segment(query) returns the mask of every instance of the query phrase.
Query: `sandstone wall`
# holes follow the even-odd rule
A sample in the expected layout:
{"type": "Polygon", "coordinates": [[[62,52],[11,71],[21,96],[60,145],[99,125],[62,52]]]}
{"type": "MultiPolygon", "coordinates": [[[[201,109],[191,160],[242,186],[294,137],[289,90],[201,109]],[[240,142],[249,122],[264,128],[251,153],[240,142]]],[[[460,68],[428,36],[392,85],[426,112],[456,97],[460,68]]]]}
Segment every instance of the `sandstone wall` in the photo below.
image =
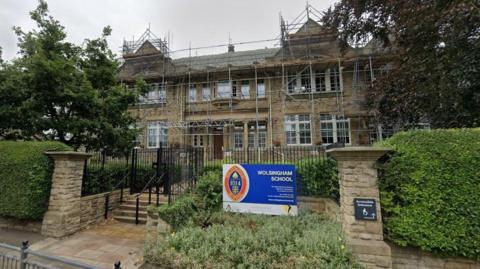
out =
{"type": "Polygon", "coordinates": [[[298,196],[297,201],[299,209],[307,209],[316,212],[324,214],[333,220],[340,221],[340,208],[338,204],[333,200],[329,198],[298,196]]]}
{"type": "MultiPolygon", "coordinates": [[[[80,226],[80,229],[83,229],[91,225],[94,225],[104,220],[105,208],[105,199],[107,193],[95,194],[97,195],[86,196],[81,198],[80,226]]],[[[112,212],[120,205],[120,200],[121,192],[122,191],[118,190],[111,193],[109,199],[109,205],[108,216],[111,216],[112,212]]],[[[129,189],[124,189],[124,195],[123,199],[125,200],[127,194],[129,193],[129,189]]]]}

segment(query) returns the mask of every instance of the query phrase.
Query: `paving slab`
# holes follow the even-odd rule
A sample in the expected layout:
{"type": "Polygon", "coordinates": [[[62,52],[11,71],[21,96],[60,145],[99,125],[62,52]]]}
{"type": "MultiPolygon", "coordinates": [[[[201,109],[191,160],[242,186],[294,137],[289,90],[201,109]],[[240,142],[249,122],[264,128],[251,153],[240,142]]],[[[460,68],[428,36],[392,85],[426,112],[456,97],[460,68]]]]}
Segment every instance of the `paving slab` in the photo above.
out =
{"type": "Polygon", "coordinates": [[[95,266],[99,268],[112,269],[115,262],[121,261],[123,269],[135,269],[141,266],[143,254],[143,247],[146,234],[146,229],[145,225],[138,225],[122,223],[112,220],[106,222],[62,239],[56,239],[50,238],[39,241],[32,245],[31,248],[41,252],[74,260],[95,266]]]}

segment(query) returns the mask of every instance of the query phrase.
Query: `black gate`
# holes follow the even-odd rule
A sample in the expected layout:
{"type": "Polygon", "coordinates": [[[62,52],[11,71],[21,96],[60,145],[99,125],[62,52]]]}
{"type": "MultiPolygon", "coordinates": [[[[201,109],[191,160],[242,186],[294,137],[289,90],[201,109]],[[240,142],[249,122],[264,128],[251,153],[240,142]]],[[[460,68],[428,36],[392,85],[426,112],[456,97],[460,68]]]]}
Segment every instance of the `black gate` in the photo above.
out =
{"type": "Polygon", "coordinates": [[[169,204],[177,196],[183,193],[194,186],[198,172],[203,166],[203,150],[200,148],[187,147],[181,148],[161,147],[157,149],[143,149],[137,148],[132,150],[131,159],[131,167],[129,185],[131,194],[135,194],[148,192],[150,196],[153,193],[168,196],[169,204]]]}

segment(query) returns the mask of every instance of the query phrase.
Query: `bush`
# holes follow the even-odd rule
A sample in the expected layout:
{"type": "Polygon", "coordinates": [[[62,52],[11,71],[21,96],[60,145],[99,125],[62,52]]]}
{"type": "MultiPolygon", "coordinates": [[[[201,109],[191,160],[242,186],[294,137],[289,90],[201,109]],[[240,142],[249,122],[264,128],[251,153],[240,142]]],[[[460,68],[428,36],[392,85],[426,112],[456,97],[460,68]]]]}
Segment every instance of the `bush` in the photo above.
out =
{"type": "Polygon", "coordinates": [[[316,159],[312,159],[301,161],[296,164],[297,170],[297,178],[298,195],[311,196],[333,198],[337,199],[339,196],[339,188],[337,164],[333,159],[327,158],[328,159],[321,158],[316,159]]]}
{"type": "Polygon", "coordinates": [[[207,228],[195,226],[189,226],[155,243],[147,243],[145,254],[145,260],[149,263],[157,264],[162,268],[318,268],[361,268],[352,261],[352,257],[345,245],[340,225],[319,215],[305,212],[297,217],[278,217],[255,215],[241,215],[226,213],[217,213],[211,226],[207,228]]]}
{"type": "Polygon", "coordinates": [[[53,162],[43,153],[47,151],[68,151],[72,149],[67,146],[58,142],[23,142],[1,141],[0,147],[0,216],[11,217],[19,219],[41,219],[47,208],[51,185],[51,180],[53,169],[53,162]]]}
{"type": "Polygon", "coordinates": [[[393,148],[396,152],[382,167],[380,172],[381,178],[380,182],[382,207],[385,221],[385,232],[387,237],[396,243],[403,246],[408,245],[418,247],[424,250],[441,254],[474,258],[480,259],[480,129],[469,130],[451,130],[417,131],[400,133],[385,141],[381,145],[393,148]]]}
{"type": "Polygon", "coordinates": [[[162,205],[158,210],[160,218],[167,222],[169,224],[176,230],[177,230],[190,223],[196,223],[199,225],[209,225],[211,214],[220,209],[222,202],[223,185],[221,179],[221,173],[211,171],[201,176],[200,176],[196,185],[192,192],[187,193],[182,196],[173,203],[169,205],[162,205]]]}

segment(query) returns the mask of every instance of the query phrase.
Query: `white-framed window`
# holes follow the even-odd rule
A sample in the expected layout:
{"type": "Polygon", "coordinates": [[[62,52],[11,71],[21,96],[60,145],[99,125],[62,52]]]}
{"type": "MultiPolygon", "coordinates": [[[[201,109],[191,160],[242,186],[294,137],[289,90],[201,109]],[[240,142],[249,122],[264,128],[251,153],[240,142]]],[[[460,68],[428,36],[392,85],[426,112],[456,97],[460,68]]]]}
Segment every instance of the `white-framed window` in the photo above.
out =
{"type": "Polygon", "coordinates": [[[204,147],[204,139],[203,135],[193,135],[192,138],[192,146],[195,147],[204,147]]]}
{"type": "Polygon", "coordinates": [[[162,103],[166,103],[166,97],[167,99],[166,93],[166,89],[164,85],[160,83],[153,83],[149,84],[149,90],[147,94],[143,96],[140,97],[140,103],[147,104],[162,103]]]}
{"type": "Polygon", "coordinates": [[[287,145],[311,145],[312,141],[311,140],[311,126],[310,115],[285,115],[285,127],[286,141],[287,145]]]}
{"type": "Polygon", "coordinates": [[[288,93],[293,94],[306,94],[313,92],[321,93],[322,92],[327,92],[342,91],[341,74],[340,70],[337,66],[336,68],[330,68],[323,70],[316,70],[312,72],[307,68],[293,76],[289,77],[287,81],[287,87],[288,93]]]}
{"type": "Polygon", "coordinates": [[[188,94],[188,102],[196,102],[197,100],[197,91],[196,86],[195,84],[191,84],[189,85],[188,94]]]}
{"type": "Polygon", "coordinates": [[[249,131],[248,136],[248,147],[251,148],[265,148],[266,146],[267,137],[266,126],[264,125],[259,125],[258,131],[259,132],[255,133],[255,126],[252,126],[252,129],[249,131]]]}
{"type": "Polygon", "coordinates": [[[223,99],[227,99],[231,98],[232,94],[232,85],[230,81],[228,80],[218,81],[217,92],[217,98],[223,99]]]}
{"type": "Polygon", "coordinates": [[[250,81],[246,80],[245,80],[241,82],[241,99],[249,99],[250,97],[250,81]]]}
{"type": "Polygon", "coordinates": [[[323,144],[329,144],[338,143],[351,144],[350,124],[350,120],[340,116],[324,114],[319,116],[320,118],[322,141],[323,144]]]}
{"type": "Polygon", "coordinates": [[[262,79],[258,80],[257,81],[257,97],[260,98],[265,98],[265,81],[262,79]]]}
{"type": "Polygon", "coordinates": [[[326,84],[327,82],[326,77],[326,73],[324,72],[318,71],[316,72],[315,73],[315,92],[323,92],[327,91],[327,87],[326,84]]]}
{"type": "Polygon", "coordinates": [[[149,148],[157,148],[161,146],[159,145],[166,146],[167,146],[168,140],[168,130],[167,125],[165,121],[154,121],[148,123],[148,127],[147,146],[149,148]]]}
{"type": "Polygon", "coordinates": [[[333,68],[331,69],[330,70],[330,75],[329,73],[330,79],[330,91],[341,91],[340,72],[338,68],[333,68]]]}
{"type": "Polygon", "coordinates": [[[205,101],[210,101],[211,99],[211,87],[206,83],[205,82],[202,86],[202,100],[205,101]]]}
{"type": "Polygon", "coordinates": [[[243,147],[243,127],[237,126],[236,126],[234,130],[233,137],[233,141],[234,149],[242,149],[243,147]]]}

